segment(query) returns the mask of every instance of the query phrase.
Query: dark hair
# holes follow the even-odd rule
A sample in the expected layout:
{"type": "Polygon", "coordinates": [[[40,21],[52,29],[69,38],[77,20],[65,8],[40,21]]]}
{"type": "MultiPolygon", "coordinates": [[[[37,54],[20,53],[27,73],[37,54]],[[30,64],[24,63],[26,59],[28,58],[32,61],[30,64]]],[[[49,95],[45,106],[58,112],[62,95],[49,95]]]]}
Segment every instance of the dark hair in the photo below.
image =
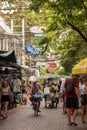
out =
{"type": "Polygon", "coordinates": [[[9,84],[7,80],[4,80],[2,83],[2,87],[5,87],[5,83],[6,81],[8,87],[9,84]]]}

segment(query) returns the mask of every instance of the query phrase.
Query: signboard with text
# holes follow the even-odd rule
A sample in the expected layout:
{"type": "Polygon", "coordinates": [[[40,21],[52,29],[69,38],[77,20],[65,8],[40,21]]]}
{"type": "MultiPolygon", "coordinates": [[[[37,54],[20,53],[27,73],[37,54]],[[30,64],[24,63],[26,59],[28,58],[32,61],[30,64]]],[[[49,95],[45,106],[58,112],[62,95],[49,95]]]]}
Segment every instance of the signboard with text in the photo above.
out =
{"type": "Polygon", "coordinates": [[[42,48],[38,48],[37,45],[33,44],[27,44],[26,47],[26,54],[31,56],[40,55],[43,49],[42,48]]]}
{"type": "Polygon", "coordinates": [[[48,65],[48,71],[50,72],[54,72],[57,67],[57,63],[55,62],[49,62],[48,65]]]}

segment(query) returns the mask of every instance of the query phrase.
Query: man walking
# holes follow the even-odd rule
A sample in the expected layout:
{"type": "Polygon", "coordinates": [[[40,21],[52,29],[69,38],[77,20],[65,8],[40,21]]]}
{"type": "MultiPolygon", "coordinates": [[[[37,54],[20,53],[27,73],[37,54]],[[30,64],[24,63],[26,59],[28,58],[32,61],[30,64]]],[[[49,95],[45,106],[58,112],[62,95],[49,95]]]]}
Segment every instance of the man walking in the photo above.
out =
{"type": "Polygon", "coordinates": [[[69,124],[67,125],[71,126],[74,125],[72,126],[77,126],[76,119],[77,112],[78,108],[78,96],[79,98],[78,93],[79,92],[78,88],[77,75],[72,75],[72,78],[66,80],[65,83],[64,88],[65,86],[65,90],[66,102],[66,106],[67,110],[68,120],[69,124]],[[72,118],[72,122],[71,119],[71,110],[73,110],[72,118]]]}

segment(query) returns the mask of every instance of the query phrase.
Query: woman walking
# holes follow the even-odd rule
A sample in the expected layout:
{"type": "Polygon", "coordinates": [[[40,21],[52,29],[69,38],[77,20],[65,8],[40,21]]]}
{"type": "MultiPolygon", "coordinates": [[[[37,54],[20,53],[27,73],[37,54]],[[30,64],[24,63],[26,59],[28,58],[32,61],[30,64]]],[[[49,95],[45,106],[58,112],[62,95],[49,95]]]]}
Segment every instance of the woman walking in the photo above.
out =
{"type": "Polygon", "coordinates": [[[85,121],[87,124],[87,77],[84,81],[85,88],[84,88],[86,93],[85,96],[84,100],[85,104],[85,114],[84,112],[85,116],[85,121]]]}
{"type": "Polygon", "coordinates": [[[86,117],[87,103],[87,97],[86,90],[85,90],[87,82],[85,81],[83,83],[82,81],[80,85],[79,86],[79,87],[81,98],[81,106],[82,104],[81,111],[82,119],[82,123],[86,123],[87,119],[86,121],[86,117]]]}
{"type": "Polygon", "coordinates": [[[9,99],[9,95],[11,95],[12,94],[10,89],[9,84],[7,81],[3,81],[2,85],[1,96],[1,100],[3,107],[3,119],[6,119],[8,116],[8,111],[9,99]]]}

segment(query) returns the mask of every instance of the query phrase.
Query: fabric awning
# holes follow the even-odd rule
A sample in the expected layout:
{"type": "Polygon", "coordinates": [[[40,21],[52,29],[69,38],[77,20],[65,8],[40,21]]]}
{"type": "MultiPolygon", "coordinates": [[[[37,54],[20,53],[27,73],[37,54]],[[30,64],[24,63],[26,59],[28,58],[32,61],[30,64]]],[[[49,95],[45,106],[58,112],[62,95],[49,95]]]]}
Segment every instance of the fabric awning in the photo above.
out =
{"type": "Polygon", "coordinates": [[[0,53],[0,61],[7,62],[17,63],[15,54],[14,50],[12,50],[9,52],[0,53]]]}

